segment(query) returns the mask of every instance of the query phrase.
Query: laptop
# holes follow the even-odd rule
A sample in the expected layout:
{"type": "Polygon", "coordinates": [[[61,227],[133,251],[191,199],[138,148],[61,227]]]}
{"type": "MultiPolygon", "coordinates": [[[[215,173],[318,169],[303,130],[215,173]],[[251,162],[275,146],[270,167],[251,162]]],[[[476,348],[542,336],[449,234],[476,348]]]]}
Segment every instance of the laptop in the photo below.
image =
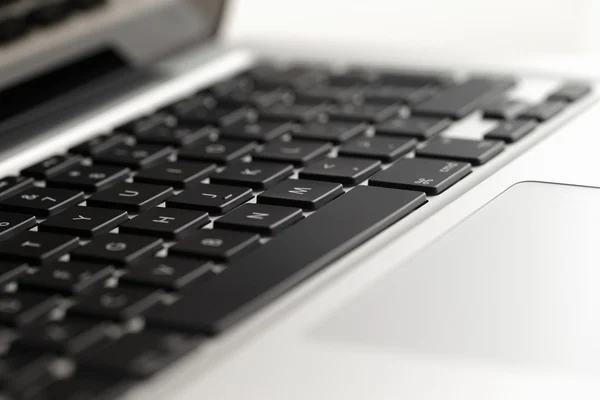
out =
{"type": "Polygon", "coordinates": [[[600,236],[600,173],[598,158],[598,85],[593,81],[556,74],[405,63],[401,54],[353,53],[328,50],[224,45],[217,39],[226,4],[221,0],[2,0],[0,9],[0,399],[33,400],[362,399],[487,399],[599,399],[600,273],[597,250],[600,236]]]}

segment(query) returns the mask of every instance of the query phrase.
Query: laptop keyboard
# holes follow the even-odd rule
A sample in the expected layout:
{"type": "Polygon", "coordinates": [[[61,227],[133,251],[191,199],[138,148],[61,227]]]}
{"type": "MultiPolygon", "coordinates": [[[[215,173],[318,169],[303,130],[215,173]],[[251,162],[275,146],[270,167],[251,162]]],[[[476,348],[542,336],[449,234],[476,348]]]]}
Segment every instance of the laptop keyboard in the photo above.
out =
{"type": "Polygon", "coordinates": [[[540,104],[527,104],[506,94],[517,80],[504,77],[475,77],[460,81],[446,74],[358,69],[336,72],[322,67],[261,65],[129,123],[22,170],[21,175],[0,178],[0,282],[5,290],[0,296],[0,324],[5,328],[0,338],[4,354],[0,359],[0,390],[10,399],[89,399],[112,398],[132,383],[152,376],[204,342],[223,331],[420,207],[427,207],[427,197],[441,195],[471,173],[591,92],[591,87],[581,83],[565,83],[540,104]],[[480,141],[445,137],[443,132],[473,113],[498,123],[480,141]]]}

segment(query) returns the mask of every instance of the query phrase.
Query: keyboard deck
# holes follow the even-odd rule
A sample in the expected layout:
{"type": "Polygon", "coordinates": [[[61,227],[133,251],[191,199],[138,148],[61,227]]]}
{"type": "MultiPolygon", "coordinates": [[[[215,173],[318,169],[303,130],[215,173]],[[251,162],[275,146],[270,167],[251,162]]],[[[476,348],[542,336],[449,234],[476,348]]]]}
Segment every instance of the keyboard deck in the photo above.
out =
{"type": "Polygon", "coordinates": [[[465,177],[590,93],[590,85],[567,81],[540,103],[528,103],[506,94],[518,81],[511,77],[472,77],[459,80],[450,74],[376,70],[363,68],[336,71],[320,66],[293,65],[282,68],[265,63],[76,146],[63,154],[54,154],[16,175],[0,178],[0,315],[1,326],[0,389],[8,399],[108,399],[167,367],[183,355],[238,322],[364,242],[426,204],[429,196],[441,196],[465,177]],[[496,122],[481,141],[446,137],[442,133],[474,114],[496,122]]]}

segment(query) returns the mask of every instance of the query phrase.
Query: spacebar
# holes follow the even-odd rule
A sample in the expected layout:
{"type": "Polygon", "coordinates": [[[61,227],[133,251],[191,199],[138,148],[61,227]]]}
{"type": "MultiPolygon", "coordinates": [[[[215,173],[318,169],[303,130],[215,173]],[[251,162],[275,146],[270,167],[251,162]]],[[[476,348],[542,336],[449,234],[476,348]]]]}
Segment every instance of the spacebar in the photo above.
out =
{"type": "Polygon", "coordinates": [[[179,300],[170,305],[161,306],[146,316],[150,324],[166,326],[180,330],[216,334],[244,318],[273,299],[402,218],[427,202],[425,193],[366,186],[359,186],[333,201],[304,220],[291,227],[261,247],[238,261],[233,262],[224,272],[196,287],[188,286],[179,300]]]}

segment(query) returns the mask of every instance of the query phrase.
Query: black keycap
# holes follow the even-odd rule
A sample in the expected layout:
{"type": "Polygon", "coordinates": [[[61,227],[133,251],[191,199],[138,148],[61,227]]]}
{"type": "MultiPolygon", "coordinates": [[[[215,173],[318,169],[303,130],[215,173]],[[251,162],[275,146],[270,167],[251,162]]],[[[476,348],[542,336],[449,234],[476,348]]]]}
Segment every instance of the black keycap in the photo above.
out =
{"type": "Polygon", "coordinates": [[[340,147],[338,154],[343,155],[378,159],[384,162],[388,163],[396,160],[402,156],[415,149],[418,143],[416,139],[377,136],[375,137],[363,137],[352,141],[345,144],[340,147]]]}
{"type": "Polygon", "coordinates": [[[344,157],[321,160],[311,164],[298,173],[300,178],[337,182],[347,185],[355,185],[370,177],[381,169],[381,162],[378,160],[344,157]]]}
{"type": "Polygon", "coordinates": [[[204,127],[190,127],[180,126],[172,127],[163,125],[138,134],[137,139],[138,143],[145,143],[163,145],[171,145],[179,147],[190,145],[202,139],[215,131],[214,128],[208,126],[204,127]]]}
{"type": "Polygon", "coordinates": [[[4,261],[0,261],[0,285],[4,285],[10,282],[13,282],[20,277],[26,273],[28,269],[27,264],[18,262],[4,261]]]}
{"type": "Polygon", "coordinates": [[[0,243],[0,258],[12,260],[18,260],[34,264],[38,264],[56,259],[73,249],[78,245],[78,237],[40,232],[27,231],[19,234],[14,237],[0,243]]]}
{"type": "Polygon", "coordinates": [[[448,74],[444,72],[429,72],[400,70],[395,70],[393,71],[376,71],[378,81],[388,85],[415,87],[420,87],[428,85],[439,86],[447,85],[453,83],[453,78],[448,74]]]}
{"type": "Polygon", "coordinates": [[[337,143],[342,143],[356,136],[366,133],[369,128],[368,124],[352,122],[334,121],[329,121],[325,123],[313,122],[306,123],[299,126],[293,131],[293,137],[297,138],[313,140],[319,140],[337,143]]]}
{"type": "Polygon", "coordinates": [[[121,285],[117,288],[104,288],[98,289],[78,297],[78,301],[73,307],[68,310],[68,315],[81,315],[116,320],[126,320],[141,315],[160,301],[161,291],[133,286],[125,285],[121,285]]]}
{"type": "Polygon", "coordinates": [[[4,17],[0,22],[0,44],[3,44],[12,41],[21,37],[27,33],[31,27],[26,18],[24,17],[10,18],[4,17]]]}
{"type": "Polygon", "coordinates": [[[159,306],[147,315],[148,324],[168,326],[178,329],[215,334],[234,324],[320,270],[426,203],[425,193],[393,189],[359,186],[320,209],[316,213],[291,227],[253,252],[231,263],[230,267],[214,278],[202,283],[202,289],[190,285],[184,289],[181,298],[170,305],[159,306]]]}
{"type": "Polygon", "coordinates": [[[323,86],[314,86],[301,89],[296,92],[296,98],[301,101],[322,102],[327,102],[346,103],[354,101],[361,98],[359,90],[360,86],[333,86],[329,85],[323,86]]]}
{"type": "Polygon", "coordinates": [[[96,265],[73,262],[56,262],[45,265],[35,272],[26,275],[19,280],[20,286],[29,290],[36,291],[48,291],[52,293],[59,293],[69,295],[75,294],[99,285],[112,274],[113,270],[109,267],[96,265]]]}
{"type": "Polygon", "coordinates": [[[146,330],[144,332],[126,335],[100,349],[84,354],[78,357],[81,364],[101,370],[107,371],[112,373],[116,372],[134,378],[141,379],[149,377],[167,367],[180,358],[190,352],[200,343],[199,339],[185,334],[146,330]]]}
{"type": "Polygon", "coordinates": [[[58,303],[58,296],[50,294],[44,294],[25,291],[20,291],[13,293],[4,293],[0,294],[0,324],[18,327],[24,327],[41,321],[46,319],[50,311],[55,308],[58,303]]]}
{"type": "Polygon", "coordinates": [[[237,78],[239,85],[231,84],[232,80],[228,82],[222,82],[209,89],[219,105],[227,107],[237,107],[247,105],[258,107],[267,107],[277,102],[288,101],[293,98],[289,90],[283,87],[276,87],[261,89],[253,89],[254,84],[251,80],[247,78],[237,78]]]}
{"type": "Polygon", "coordinates": [[[582,83],[567,83],[559,88],[548,97],[548,101],[555,101],[574,102],[586,96],[591,92],[591,88],[588,84],[582,83]]]}
{"type": "Polygon", "coordinates": [[[275,141],[266,145],[260,150],[253,154],[253,159],[260,160],[275,161],[289,163],[293,164],[297,166],[302,166],[311,161],[323,157],[332,150],[331,144],[315,141],[295,140],[290,142],[284,141],[275,141]]]}
{"type": "Polygon", "coordinates": [[[121,226],[119,230],[122,233],[153,236],[160,237],[166,239],[178,239],[190,234],[193,230],[210,222],[207,212],[194,211],[171,208],[156,207],[139,215],[121,226]]]}
{"type": "Polygon", "coordinates": [[[334,120],[357,121],[380,122],[397,115],[400,110],[400,106],[395,103],[388,104],[370,103],[355,104],[349,103],[348,104],[338,105],[332,105],[328,107],[328,114],[330,118],[334,120]]]}
{"type": "Polygon", "coordinates": [[[172,107],[182,124],[193,126],[203,126],[207,124],[221,126],[226,126],[241,121],[251,121],[255,119],[256,115],[255,111],[250,108],[244,107],[188,107],[188,104],[184,105],[183,101],[172,107]]]}
{"type": "Polygon", "coordinates": [[[127,168],[112,166],[95,165],[93,166],[81,166],[62,173],[47,180],[48,187],[54,187],[81,190],[88,192],[94,192],[103,190],[119,182],[124,180],[129,176],[130,170],[127,168]]]}
{"type": "Polygon", "coordinates": [[[81,162],[81,158],[74,156],[53,156],[21,171],[22,175],[31,177],[42,180],[56,175],[63,171],[76,165],[81,162]]]}
{"type": "Polygon", "coordinates": [[[58,213],[69,207],[85,200],[82,192],[73,190],[50,188],[31,187],[14,196],[8,198],[0,203],[3,210],[32,214],[41,217],[47,217],[58,213]]]}
{"type": "Polygon", "coordinates": [[[206,261],[169,257],[167,258],[153,258],[146,260],[142,263],[130,266],[127,271],[120,279],[120,281],[169,290],[177,290],[194,281],[208,279],[214,275],[212,271],[206,267],[208,262],[206,261]]]}
{"type": "Polygon", "coordinates": [[[529,108],[529,104],[522,101],[506,98],[500,98],[485,104],[482,109],[484,118],[510,120],[515,118],[524,111],[529,108]]]}
{"type": "Polygon", "coordinates": [[[411,105],[417,104],[433,96],[439,89],[433,86],[424,86],[418,87],[389,85],[381,84],[372,84],[360,90],[361,92],[361,96],[368,102],[373,103],[382,102],[386,103],[393,102],[399,102],[411,105]]]}
{"type": "Polygon", "coordinates": [[[0,179],[0,199],[6,198],[20,192],[24,190],[32,187],[34,181],[32,178],[19,176],[15,177],[12,176],[0,179]]]}
{"type": "Polygon", "coordinates": [[[341,184],[300,179],[290,179],[282,182],[273,188],[262,193],[257,198],[257,203],[296,207],[311,210],[317,209],[344,193],[343,188],[341,184]]]}
{"type": "Polygon", "coordinates": [[[108,135],[104,135],[98,136],[80,144],[74,147],[69,150],[71,153],[80,154],[88,156],[92,156],[99,153],[107,150],[114,146],[119,145],[125,143],[128,139],[126,135],[120,134],[112,134],[108,135]]]}
{"type": "Polygon", "coordinates": [[[243,141],[239,140],[219,139],[218,141],[204,140],[192,146],[182,149],[178,154],[178,159],[194,160],[216,162],[221,164],[225,164],[242,157],[254,150],[256,146],[254,142],[243,141]]]}
{"type": "Polygon", "coordinates": [[[260,117],[267,120],[290,121],[304,122],[317,119],[320,116],[327,110],[326,103],[316,102],[307,102],[297,101],[291,104],[281,103],[277,103],[265,108],[265,106],[259,110],[260,117]]]}
{"type": "Polygon", "coordinates": [[[282,86],[287,86],[297,88],[302,87],[313,86],[324,81],[328,73],[320,68],[309,67],[296,65],[282,68],[269,65],[264,67],[262,65],[253,69],[249,74],[257,87],[261,88],[265,87],[282,86]]]}
{"type": "Polygon", "coordinates": [[[87,205],[95,207],[117,209],[135,212],[140,212],[156,206],[164,201],[174,193],[171,187],[137,183],[121,183],[111,188],[96,194],[87,199],[87,205]]]}
{"type": "Polygon", "coordinates": [[[229,260],[234,257],[238,257],[258,247],[260,237],[258,234],[217,229],[201,229],[190,237],[180,242],[169,248],[169,254],[204,259],[212,259],[222,261],[229,260]]]}
{"type": "Polygon", "coordinates": [[[505,121],[501,122],[494,128],[484,135],[485,139],[500,140],[509,143],[516,142],[534,130],[537,126],[536,121],[530,120],[512,120],[510,121],[505,121]]]}
{"type": "Polygon", "coordinates": [[[43,398],[49,385],[56,381],[57,377],[51,370],[55,359],[51,356],[32,349],[28,349],[13,347],[0,358],[0,385],[4,398],[8,394],[8,399],[27,400],[43,398]]]}
{"type": "Polygon", "coordinates": [[[215,228],[238,230],[255,232],[269,235],[273,235],[280,232],[284,229],[299,221],[303,218],[302,210],[298,208],[259,204],[245,204],[214,222],[215,228]]]}
{"type": "Polygon", "coordinates": [[[568,103],[560,101],[548,101],[543,103],[533,106],[521,113],[518,117],[520,119],[533,119],[542,122],[546,121],[560,113],[568,107],[568,103]]]}
{"type": "Polygon", "coordinates": [[[397,117],[380,123],[375,126],[375,130],[376,134],[398,136],[413,137],[422,140],[428,139],[440,133],[452,125],[451,119],[424,117],[415,117],[405,118],[397,117]]]}
{"type": "Polygon", "coordinates": [[[149,256],[161,249],[163,239],[122,234],[108,234],[97,238],[85,245],[77,249],[71,253],[71,259],[75,260],[123,265],[127,265],[144,257],[149,256]]]}
{"type": "Polygon", "coordinates": [[[197,184],[216,169],[216,165],[211,163],[203,162],[179,161],[164,163],[148,169],[138,172],[134,177],[134,182],[155,184],[169,186],[179,189],[183,189],[192,185],[197,184]]]}
{"type": "Polygon", "coordinates": [[[452,118],[459,119],[478,109],[492,97],[507,89],[506,85],[500,84],[495,80],[479,79],[472,79],[461,84],[449,87],[440,91],[436,96],[417,105],[412,111],[414,115],[421,115],[452,118]]]}
{"type": "Polygon", "coordinates": [[[174,126],[178,123],[176,117],[170,111],[162,111],[139,118],[116,128],[115,131],[119,132],[123,132],[135,135],[140,135],[152,129],[162,126],[174,126]]]}
{"type": "Polygon", "coordinates": [[[205,211],[211,214],[221,214],[226,213],[253,198],[252,189],[221,185],[201,184],[185,190],[181,193],[169,199],[166,203],[167,207],[180,208],[184,209],[205,211]]]}
{"type": "Polygon", "coordinates": [[[97,154],[93,156],[95,162],[99,163],[125,166],[136,169],[141,169],[150,167],[160,162],[169,156],[173,152],[172,148],[159,145],[149,144],[138,144],[134,146],[126,145],[118,145],[97,154]]]}
{"type": "Polygon", "coordinates": [[[34,216],[22,214],[0,211],[0,240],[7,239],[36,225],[36,220],[34,216]]]}
{"type": "Polygon", "coordinates": [[[40,6],[35,9],[30,13],[28,18],[34,23],[40,25],[50,25],[58,22],[66,18],[69,14],[70,10],[66,2],[53,2],[55,3],[44,4],[40,6]]]}
{"type": "Polygon", "coordinates": [[[406,158],[397,161],[389,168],[372,177],[369,181],[369,185],[399,189],[415,190],[424,192],[428,195],[438,195],[453,185],[466,176],[471,172],[471,164],[460,162],[439,160],[418,158],[406,158]]]}
{"type": "Polygon", "coordinates": [[[424,157],[463,161],[468,162],[474,165],[481,165],[487,162],[504,150],[505,146],[503,142],[492,140],[473,140],[463,139],[437,138],[429,141],[424,146],[417,150],[417,155],[424,157]]]}
{"type": "Polygon", "coordinates": [[[45,393],[48,400],[103,400],[116,399],[126,391],[130,386],[129,381],[119,374],[104,373],[100,374],[95,370],[78,367],[74,376],[68,379],[60,380],[47,387],[45,393]]]}
{"type": "Polygon", "coordinates": [[[292,133],[294,126],[293,124],[287,122],[259,120],[251,123],[243,123],[233,124],[220,130],[221,137],[236,139],[253,140],[260,142],[268,142],[283,135],[292,133]]]}
{"type": "Polygon", "coordinates": [[[211,183],[230,185],[236,185],[260,189],[271,187],[278,182],[292,175],[293,171],[293,166],[289,164],[274,163],[266,162],[253,162],[251,163],[235,163],[230,165],[220,172],[211,175],[211,183]]]}
{"type": "Polygon", "coordinates": [[[60,233],[84,237],[93,237],[102,234],[107,233],[118,226],[122,223],[128,220],[127,213],[123,211],[91,207],[85,207],[77,206],[69,209],[57,215],[50,217],[40,224],[38,230],[40,231],[60,233]]]}

